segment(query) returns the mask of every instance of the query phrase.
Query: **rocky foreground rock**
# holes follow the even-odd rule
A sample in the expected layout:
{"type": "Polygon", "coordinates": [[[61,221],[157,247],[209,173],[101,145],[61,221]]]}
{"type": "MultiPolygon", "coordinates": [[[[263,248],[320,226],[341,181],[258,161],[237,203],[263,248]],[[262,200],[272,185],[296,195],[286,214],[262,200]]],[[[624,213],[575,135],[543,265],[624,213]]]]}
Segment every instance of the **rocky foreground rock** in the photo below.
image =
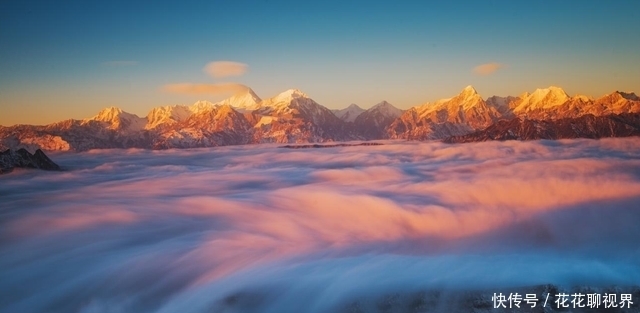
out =
{"type": "Polygon", "coordinates": [[[48,170],[60,170],[60,167],[55,163],[40,149],[36,150],[34,154],[32,154],[25,149],[14,150],[8,149],[0,153],[0,174],[11,172],[15,168],[28,168],[48,170]]]}

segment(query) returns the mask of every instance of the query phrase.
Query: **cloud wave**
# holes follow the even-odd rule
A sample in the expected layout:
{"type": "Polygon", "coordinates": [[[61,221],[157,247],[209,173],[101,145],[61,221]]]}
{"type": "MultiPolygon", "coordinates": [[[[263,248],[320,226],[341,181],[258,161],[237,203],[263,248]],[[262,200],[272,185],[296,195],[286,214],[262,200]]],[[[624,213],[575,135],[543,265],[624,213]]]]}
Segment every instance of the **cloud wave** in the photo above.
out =
{"type": "MultiPolygon", "coordinates": [[[[435,142],[385,141],[385,145],[291,150],[268,144],[185,150],[96,150],[80,153],[63,153],[50,156],[67,171],[50,173],[21,170],[0,177],[0,213],[4,211],[0,223],[0,311],[15,312],[314,312],[340,312],[357,301],[368,311],[377,312],[387,295],[415,295],[426,290],[450,293],[441,298],[455,299],[463,290],[486,290],[489,294],[505,288],[544,284],[602,286],[636,284],[640,279],[639,209],[640,197],[640,138],[519,142],[513,141],[447,145],[435,142]]],[[[433,303],[447,312],[462,311],[443,307],[455,302],[433,303]]]]}

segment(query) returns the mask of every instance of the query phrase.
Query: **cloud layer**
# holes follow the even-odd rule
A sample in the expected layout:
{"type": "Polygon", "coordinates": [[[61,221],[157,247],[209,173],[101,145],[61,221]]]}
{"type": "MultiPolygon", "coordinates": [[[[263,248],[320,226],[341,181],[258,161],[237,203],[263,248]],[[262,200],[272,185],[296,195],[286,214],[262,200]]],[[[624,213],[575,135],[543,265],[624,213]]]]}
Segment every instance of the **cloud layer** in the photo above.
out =
{"type": "Polygon", "coordinates": [[[475,67],[473,71],[474,71],[475,74],[484,76],[493,74],[494,73],[498,70],[504,67],[504,64],[499,63],[495,62],[491,62],[493,63],[488,63],[479,65],[475,67]]]}
{"type": "Polygon", "coordinates": [[[203,69],[206,73],[215,78],[220,78],[234,76],[241,76],[245,74],[248,69],[248,65],[243,63],[236,62],[230,61],[215,61],[207,64],[203,69]]]}
{"type": "Polygon", "coordinates": [[[0,255],[0,312],[208,312],[212,311],[257,312],[332,312],[362,297],[430,290],[496,289],[541,284],[605,286],[633,284],[640,281],[638,207],[640,203],[640,138],[619,139],[521,142],[490,142],[458,145],[389,141],[385,145],[291,150],[271,145],[256,145],[187,150],[103,150],[50,156],[68,171],[57,173],[19,171],[0,177],[0,255]]]}

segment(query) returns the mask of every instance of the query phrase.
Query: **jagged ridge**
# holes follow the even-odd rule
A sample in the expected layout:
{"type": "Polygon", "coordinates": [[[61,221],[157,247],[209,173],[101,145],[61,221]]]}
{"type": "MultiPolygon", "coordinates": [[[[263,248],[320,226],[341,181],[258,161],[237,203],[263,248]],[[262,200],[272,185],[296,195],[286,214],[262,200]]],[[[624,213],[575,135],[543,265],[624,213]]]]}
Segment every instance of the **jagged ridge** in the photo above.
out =
{"type": "Polygon", "coordinates": [[[562,119],[591,115],[596,117],[629,113],[640,113],[640,100],[635,94],[617,91],[595,100],[584,96],[569,97],[560,87],[551,87],[524,94],[518,97],[490,97],[484,100],[472,86],[467,86],[457,96],[418,106],[403,111],[384,101],[364,111],[355,104],[343,110],[332,111],[316,102],[300,90],[291,89],[263,101],[249,88],[225,100],[215,103],[199,101],[190,106],[179,105],[154,108],[146,117],[142,118],[114,107],[106,108],[92,118],[81,120],[68,120],[43,126],[21,125],[0,128],[0,149],[17,148],[52,150],[72,150],[79,151],[101,148],[148,148],[157,149],[203,147],[271,142],[284,143],[309,143],[351,140],[392,139],[439,139],[464,136],[517,117],[523,120],[547,121],[546,124],[561,123],[562,119]]]}
{"type": "Polygon", "coordinates": [[[48,170],[60,170],[60,167],[50,159],[45,154],[41,149],[37,149],[33,155],[25,149],[14,150],[8,149],[5,151],[0,153],[0,174],[11,172],[15,168],[30,168],[48,170]]]}
{"type": "Polygon", "coordinates": [[[484,130],[461,136],[453,136],[442,140],[448,143],[457,143],[474,142],[494,140],[523,140],[588,138],[596,139],[608,137],[617,137],[640,136],[640,113],[624,113],[624,114],[601,116],[595,116],[590,114],[574,118],[564,118],[557,120],[539,120],[525,119],[518,117],[511,120],[504,120],[490,126],[484,130]]]}

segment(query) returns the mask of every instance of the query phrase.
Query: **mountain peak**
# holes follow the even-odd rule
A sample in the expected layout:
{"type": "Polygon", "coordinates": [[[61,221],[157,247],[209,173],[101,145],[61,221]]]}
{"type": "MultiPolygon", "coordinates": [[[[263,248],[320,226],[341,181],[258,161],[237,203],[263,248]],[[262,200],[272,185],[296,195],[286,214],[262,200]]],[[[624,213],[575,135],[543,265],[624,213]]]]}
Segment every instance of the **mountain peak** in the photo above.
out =
{"type": "Polygon", "coordinates": [[[469,85],[470,86],[465,87],[459,95],[453,98],[461,100],[465,102],[473,101],[478,100],[474,98],[479,98],[479,95],[476,90],[473,86],[469,85]]]}
{"type": "Polygon", "coordinates": [[[473,95],[477,94],[477,92],[475,88],[471,85],[467,85],[462,91],[462,94],[469,95],[473,95]]]}
{"type": "Polygon", "coordinates": [[[98,112],[98,114],[92,118],[91,119],[93,120],[106,122],[110,122],[117,118],[119,116],[125,112],[121,109],[117,107],[111,106],[112,107],[107,107],[98,112]]]}
{"type": "Polygon", "coordinates": [[[200,100],[196,102],[193,105],[189,106],[189,110],[193,113],[198,113],[200,112],[209,110],[215,107],[215,104],[205,100],[200,100]]]}
{"type": "Polygon", "coordinates": [[[564,90],[560,87],[554,86],[550,86],[547,88],[539,88],[534,91],[535,92],[530,95],[538,94],[539,95],[545,94],[543,95],[551,94],[549,93],[554,94],[560,96],[564,96],[568,97],[568,96],[564,90]]]}
{"type": "Polygon", "coordinates": [[[257,101],[255,102],[260,102],[261,100],[260,98],[251,88],[247,87],[233,95],[231,98],[251,98],[255,100],[257,101]]]}
{"type": "Polygon", "coordinates": [[[514,109],[514,112],[526,112],[536,110],[549,109],[561,105],[571,99],[568,95],[561,87],[551,86],[547,88],[539,88],[530,94],[523,94],[520,101],[514,109]]]}
{"type": "Polygon", "coordinates": [[[373,108],[381,107],[392,106],[390,103],[385,100],[381,101],[381,102],[377,104],[372,107],[373,108]]]}
{"type": "Polygon", "coordinates": [[[319,107],[326,109],[307,96],[305,93],[297,89],[289,89],[273,97],[264,100],[258,104],[259,108],[261,114],[292,114],[302,109],[304,110],[311,111],[318,110],[319,107]]]}
{"type": "Polygon", "coordinates": [[[182,121],[186,120],[192,113],[188,106],[182,105],[174,105],[172,106],[164,106],[153,108],[147,115],[147,125],[144,127],[147,129],[152,129],[162,124],[173,124],[182,121]]]}
{"type": "Polygon", "coordinates": [[[397,108],[385,100],[383,100],[383,101],[375,105],[366,111],[377,111],[381,113],[386,116],[393,117],[399,117],[403,112],[404,111],[397,108]]]}
{"type": "Polygon", "coordinates": [[[258,97],[256,93],[249,87],[245,87],[247,88],[243,90],[245,91],[239,92],[241,94],[248,94],[253,96],[258,97]]]}
{"type": "Polygon", "coordinates": [[[98,115],[107,114],[118,114],[123,112],[123,110],[119,108],[114,106],[111,106],[109,107],[104,108],[100,111],[99,111],[98,115]]]}
{"type": "Polygon", "coordinates": [[[148,119],[138,117],[137,115],[126,112],[119,108],[111,106],[103,109],[96,116],[84,121],[97,121],[106,123],[111,125],[109,127],[113,129],[131,130],[135,131],[143,129],[148,119]]]}
{"type": "Polygon", "coordinates": [[[332,111],[337,117],[346,122],[353,122],[357,116],[358,116],[364,112],[365,110],[361,108],[357,105],[357,104],[353,103],[347,107],[343,109],[339,109],[333,110],[332,111]]]}
{"type": "Polygon", "coordinates": [[[289,89],[281,93],[276,97],[280,98],[307,98],[308,96],[304,93],[298,89],[289,89]]]}
{"type": "Polygon", "coordinates": [[[588,102],[594,100],[594,99],[588,96],[584,95],[582,95],[578,94],[571,98],[574,100],[576,100],[584,102],[588,102]]]}
{"type": "Polygon", "coordinates": [[[640,100],[640,99],[636,94],[632,92],[628,93],[620,91],[616,91],[615,93],[616,93],[623,98],[629,100],[637,101],[640,100]]]}
{"type": "Polygon", "coordinates": [[[259,106],[259,104],[262,100],[255,93],[251,88],[247,87],[239,92],[235,94],[231,97],[216,103],[216,105],[229,105],[236,108],[241,109],[256,110],[259,106]]]}

